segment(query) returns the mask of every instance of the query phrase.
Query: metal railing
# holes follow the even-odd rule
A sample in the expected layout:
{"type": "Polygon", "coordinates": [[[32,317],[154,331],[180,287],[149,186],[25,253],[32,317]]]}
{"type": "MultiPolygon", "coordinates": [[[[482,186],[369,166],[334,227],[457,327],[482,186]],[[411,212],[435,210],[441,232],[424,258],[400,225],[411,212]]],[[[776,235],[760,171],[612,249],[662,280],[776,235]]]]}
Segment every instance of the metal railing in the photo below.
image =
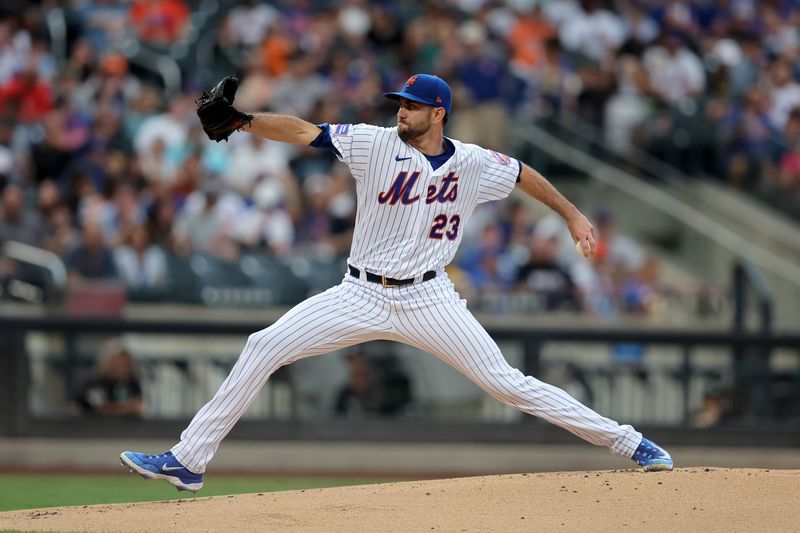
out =
{"type": "Polygon", "coordinates": [[[783,278],[800,288],[800,266],[793,263],[765,249],[758,244],[745,239],[710,217],[665,191],[641,180],[630,174],[608,164],[566,143],[538,126],[529,125],[516,133],[532,144],[544,147],[549,154],[577,168],[588,175],[620,191],[633,196],[638,200],[690,227],[718,245],[737,255],[747,257],[762,268],[783,278]]]}
{"type": "MultiPolygon", "coordinates": [[[[70,436],[79,428],[82,435],[103,437],[130,435],[167,435],[185,424],[187,419],[131,420],[35,418],[28,411],[29,387],[26,335],[34,331],[62,336],[67,349],[62,363],[65,373],[74,372],[78,362],[76,341],[80,336],[117,335],[125,333],[187,335],[197,338],[218,335],[244,336],[266,325],[258,323],[230,324],[186,321],[93,319],[60,317],[34,318],[0,317],[0,343],[4,344],[0,361],[0,394],[7,409],[0,413],[0,434],[18,436],[70,436]],[[108,432],[109,423],[117,432],[108,432]]],[[[696,355],[706,348],[725,349],[730,355],[743,348],[752,354],[769,353],[781,347],[800,356],[800,334],[751,333],[731,331],[702,332],[666,330],[632,331],[555,329],[535,329],[495,326],[487,330],[498,342],[516,344],[522,352],[521,369],[532,376],[541,372],[544,350],[566,343],[584,346],[634,344],[652,347],[676,347],[680,353],[680,362],[669,367],[667,373],[682,385],[682,420],[677,427],[686,428],[687,439],[715,439],[707,433],[702,437],[687,426],[693,407],[691,403],[692,385],[704,370],[693,362],[696,355]]],[[[518,422],[503,424],[480,422],[454,422],[421,419],[396,420],[390,425],[380,421],[366,421],[357,423],[292,419],[270,420],[268,425],[245,422],[238,435],[251,438],[383,440],[446,440],[456,438],[471,441],[559,441],[570,436],[528,422],[533,417],[524,417],[518,422]]],[[[790,421],[765,419],[750,422],[744,427],[727,427],[732,431],[745,431],[732,444],[794,442],[800,440],[800,429],[790,421]]],[[[748,378],[758,383],[770,384],[773,376],[750,374],[748,378]]],[[[783,376],[800,386],[800,369],[793,375],[783,376]]],[[[617,372],[611,365],[602,372],[608,377],[615,377],[617,372]]],[[[796,397],[794,416],[800,421],[800,401],[796,397]]],[[[665,426],[650,426],[657,430],[666,431],[665,426]]],[[[672,435],[672,442],[685,437],[672,435]]]]}
{"type": "Polygon", "coordinates": [[[129,39],[123,46],[121,51],[130,62],[159,76],[164,86],[165,93],[167,97],[172,97],[178,94],[181,90],[182,78],[182,73],[180,67],[175,59],[167,55],[156,52],[142,45],[136,39],[129,39]]]}
{"type": "Polygon", "coordinates": [[[64,294],[67,281],[67,272],[64,264],[60,257],[49,251],[16,241],[6,241],[2,247],[2,256],[14,261],[23,267],[22,271],[11,276],[6,285],[7,292],[14,298],[35,303],[42,303],[64,294]],[[47,272],[49,279],[41,277],[40,272],[47,272]],[[34,275],[30,267],[39,270],[34,275]]]}
{"type": "Polygon", "coordinates": [[[557,116],[547,124],[555,123],[556,127],[566,130],[571,138],[577,139],[592,152],[602,154],[604,158],[618,162],[629,168],[635,169],[643,175],[676,186],[693,179],[681,170],[661,160],[633,144],[626,148],[627,153],[622,153],[609,147],[604,139],[602,130],[594,124],[580,117],[576,114],[568,110],[560,110],[557,116]]]}
{"type": "Polygon", "coordinates": [[[49,251],[16,241],[8,241],[4,244],[3,251],[5,256],[13,260],[34,265],[45,269],[50,273],[53,284],[57,289],[63,290],[66,284],[67,278],[66,268],[63,262],[59,256],[49,251]]]}
{"type": "Polygon", "coordinates": [[[771,331],[773,319],[773,306],[774,302],[773,295],[763,274],[751,260],[742,260],[735,265],[733,275],[733,287],[734,315],[733,330],[740,333],[746,331],[746,316],[749,300],[748,289],[752,290],[756,296],[760,332],[766,334],[771,331]]]}
{"type": "MultiPolygon", "coordinates": [[[[743,236],[669,192],[637,177],[582,150],[534,124],[529,124],[516,130],[517,137],[554,158],[567,164],[622,195],[633,198],[641,205],[673,222],[685,238],[689,229],[695,236],[703,238],[703,247],[696,237],[693,241],[688,240],[695,249],[701,247],[703,252],[710,256],[709,242],[720,252],[716,260],[726,259],[725,270],[739,259],[746,258],[755,264],[769,276],[770,284],[775,288],[776,317],[786,325],[792,323],[800,310],[800,266],[775,253],[756,242],[743,236]]],[[[706,258],[697,257],[698,262],[706,258]]]]}

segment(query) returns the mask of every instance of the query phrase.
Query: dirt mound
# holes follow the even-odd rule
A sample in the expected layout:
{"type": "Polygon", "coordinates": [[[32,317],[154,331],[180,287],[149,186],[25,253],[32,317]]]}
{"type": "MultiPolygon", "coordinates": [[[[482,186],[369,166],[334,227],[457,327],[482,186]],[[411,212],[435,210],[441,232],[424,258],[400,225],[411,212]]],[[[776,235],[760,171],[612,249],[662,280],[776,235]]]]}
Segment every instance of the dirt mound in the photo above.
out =
{"type": "Polygon", "coordinates": [[[800,526],[800,470],[686,468],[667,473],[644,473],[634,470],[503,475],[231,496],[223,496],[174,501],[53,508],[0,513],[0,529],[48,531],[127,532],[221,531],[252,532],[274,531],[289,532],[444,532],[615,531],[704,531],[796,531],[800,526]]]}

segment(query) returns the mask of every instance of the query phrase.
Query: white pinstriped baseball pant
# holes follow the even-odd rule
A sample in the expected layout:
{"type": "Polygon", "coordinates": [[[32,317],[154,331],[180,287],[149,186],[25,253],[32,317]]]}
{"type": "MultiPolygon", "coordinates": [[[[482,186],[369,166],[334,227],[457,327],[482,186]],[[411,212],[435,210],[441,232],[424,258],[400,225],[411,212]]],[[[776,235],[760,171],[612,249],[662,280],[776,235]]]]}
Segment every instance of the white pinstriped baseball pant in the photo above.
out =
{"type": "Polygon", "coordinates": [[[433,280],[408,286],[388,288],[346,275],[342,283],[297,305],[271,326],[251,335],[230,373],[212,399],[199,410],[171,451],[184,466],[197,473],[203,472],[225,437],[252,402],[270,375],[282,366],[304,358],[319,355],[371,340],[392,340],[405,343],[433,354],[468,377],[494,398],[563,428],[592,444],[606,446],[619,455],[631,457],[641,440],[641,434],[628,425],[622,425],[591,410],[560,389],[523,374],[509,365],[493,340],[468,310],[445,273],[441,272],[433,280]]]}

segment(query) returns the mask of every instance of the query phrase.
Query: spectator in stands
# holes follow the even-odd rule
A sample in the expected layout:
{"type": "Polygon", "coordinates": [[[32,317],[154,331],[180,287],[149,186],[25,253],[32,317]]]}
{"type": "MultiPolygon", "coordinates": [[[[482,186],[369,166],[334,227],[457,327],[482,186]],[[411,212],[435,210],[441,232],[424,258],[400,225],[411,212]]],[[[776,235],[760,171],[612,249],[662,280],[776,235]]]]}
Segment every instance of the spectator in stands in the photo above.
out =
{"type": "Polygon", "coordinates": [[[263,56],[259,50],[250,50],[246,52],[244,72],[236,97],[237,106],[242,109],[246,109],[252,112],[266,109],[273,96],[276,82],[274,78],[270,77],[264,64],[264,60],[263,56]]]}
{"type": "Polygon", "coordinates": [[[485,147],[499,150],[504,146],[507,117],[507,111],[504,99],[510,82],[504,61],[498,50],[492,49],[487,42],[486,29],[476,21],[466,21],[458,29],[458,37],[465,47],[465,54],[457,64],[457,71],[463,87],[462,98],[459,104],[460,113],[454,115],[453,126],[454,136],[465,142],[478,144],[485,147]]]}
{"type": "Polygon", "coordinates": [[[510,273],[508,268],[504,269],[503,244],[503,234],[501,228],[496,224],[490,223],[484,227],[477,243],[466,248],[459,258],[458,265],[466,274],[471,288],[479,292],[497,292],[507,290],[511,285],[510,273]]]}
{"type": "Polygon", "coordinates": [[[144,119],[138,128],[133,142],[137,154],[141,156],[151,150],[154,143],[160,138],[164,144],[165,155],[177,164],[177,158],[181,153],[183,147],[187,141],[189,131],[188,124],[195,121],[193,97],[190,93],[175,97],[169,102],[168,112],[150,116],[144,119]]]}
{"type": "Polygon", "coordinates": [[[65,261],[68,269],[70,282],[74,283],[86,281],[113,280],[118,278],[118,273],[110,249],[104,244],[102,227],[97,222],[87,221],[84,225],[81,243],[68,254],[65,261]]]}
{"type": "Polygon", "coordinates": [[[0,114],[13,112],[19,121],[30,124],[40,121],[45,114],[53,107],[54,101],[52,91],[49,83],[41,78],[37,68],[37,64],[33,57],[29,57],[23,70],[11,78],[0,87],[0,114]]]}
{"type": "Polygon", "coordinates": [[[291,57],[289,72],[278,81],[271,103],[271,107],[280,112],[300,116],[308,116],[318,100],[330,96],[329,83],[327,79],[316,71],[320,59],[301,53],[297,53],[291,57]]]}
{"type": "Polygon", "coordinates": [[[131,33],[128,18],[128,7],[125,2],[120,2],[116,0],[89,0],[76,3],[73,12],[81,26],[82,34],[95,53],[100,54],[121,44],[124,38],[131,33]]]}
{"type": "Polygon", "coordinates": [[[123,245],[114,249],[114,260],[121,277],[129,289],[138,290],[154,289],[163,287],[166,281],[167,266],[165,252],[158,246],[153,244],[145,226],[140,224],[132,227],[127,232],[127,236],[123,245]]]}
{"type": "MultiPolygon", "coordinates": [[[[609,145],[624,152],[633,140],[656,155],[682,165],[701,144],[705,165],[690,166],[736,183],[776,189],[782,200],[797,202],[800,135],[797,80],[798,38],[793,23],[800,11],[792,2],[645,2],[613,4],[606,0],[543,2],[447,2],[444,6],[392,1],[378,4],[358,2],[318,10],[318,2],[261,3],[243,0],[220,12],[218,26],[219,67],[246,73],[236,100],[251,111],[269,109],[307,115],[317,122],[385,122],[395,111],[384,105],[383,90],[404,81],[411,70],[433,70],[448,78],[464,100],[449,127],[459,130],[464,121],[483,126],[477,136],[504,132],[498,104],[506,97],[521,120],[558,118],[560,112],[573,112],[603,127],[609,145]],[[491,107],[494,118],[465,118],[491,107]]],[[[162,49],[184,36],[190,22],[186,0],[146,0],[120,3],[109,0],[84,0],[65,4],[69,25],[65,63],[58,67],[56,41],[48,48],[45,3],[0,18],[0,187],[9,181],[46,200],[39,207],[45,236],[42,245],[67,258],[76,247],[79,226],[102,223],[106,246],[118,248],[132,227],[145,222],[153,241],[167,253],[200,251],[231,258],[239,247],[267,246],[272,253],[335,256],[346,250],[353,222],[352,179],[338,176],[330,155],[234,135],[229,143],[209,144],[196,124],[193,87],[209,85],[213,73],[204,66],[180,65],[186,93],[171,96],[132,73],[118,46],[123,38],[139,38],[144,47],[162,49]],[[218,174],[233,192],[206,196],[203,184],[218,174]]],[[[594,313],[641,312],[648,281],[620,273],[615,246],[595,264],[579,258],[562,242],[555,263],[563,265],[594,313]]],[[[500,285],[509,278],[505,259],[529,252],[530,221],[524,221],[524,209],[495,212],[484,206],[504,232],[498,251],[473,262],[479,279],[500,285]]]]}
{"type": "MultiPolygon", "coordinates": [[[[150,85],[141,85],[139,92],[132,99],[122,118],[122,124],[124,133],[127,141],[132,143],[138,136],[139,131],[142,125],[151,117],[155,116],[158,112],[161,99],[158,89],[150,85]]],[[[148,142],[144,140],[142,149],[145,149],[148,142]]]]}
{"type": "Polygon", "coordinates": [[[783,130],[793,109],[797,108],[800,104],[800,86],[793,77],[791,64],[786,59],[777,59],[770,68],[769,77],[768,101],[769,109],[769,117],[773,125],[778,129],[783,130]]]}
{"type": "Polygon", "coordinates": [[[652,93],[663,102],[672,105],[677,104],[684,100],[698,97],[705,87],[706,77],[702,62],[686,45],[684,37],[677,32],[668,30],[663,32],[659,45],[650,48],[643,54],[643,64],[651,81],[652,93]]]}
{"type": "Polygon", "coordinates": [[[722,424],[731,413],[730,401],[731,391],[727,389],[717,382],[708,387],[703,397],[702,405],[693,416],[691,426],[697,428],[709,428],[722,424]]]}
{"type": "Polygon", "coordinates": [[[357,418],[375,416],[396,416],[403,413],[412,401],[411,385],[407,373],[400,367],[398,359],[391,352],[380,357],[367,355],[362,348],[356,347],[344,357],[348,370],[348,381],[337,395],[334,406],[335,413],[340,417],[357,418]]]}
{"type": "Polygon", "coordinates": [[[43,240],[43,229],[41,220],[39,215],[35,210],[25,209],[22,189],[14,184],[8,184],[2,191],[0,199],[0,246],[7,241],[16,241],[33,246],[40,246],[43,240]]]}
{"type": "Polygon", "coordinates": [[[204,253],[226,260],[234,260],[238,255],[238,250],[233,240],[236,219],[242,211],[242,201],[237,195],[226,192],[220,178],[210,177],[203,182],[202,189],[190,194],[179,215],[174,228],[177,246],[185,253],[204,253]]]}
{"type": "Polygon", "coordinates": [[[69,55],[63,68],[62,79],[79,85],[85,82],[96,72],[97,64],[96,54],[88,39],[89,38],[79,38],[74,41],[69,55]]]}
{"type": "Polygon", "coordinates": [[[254,195],[255,203],[240,214],[236,222],[235,237],[241,246],[248,249],[256,249],[264,245],[270,254],[278,256],[284,256],[290,253],[294,238],[294,227],[290,216],[283,207],[283,190],[277,180],[266,180],[257,186],[254,195]]]}
{"type": "Polygon", "coordinates": [[[166,143],[164,138],[158,137],[139,155],[139,162],[143,176],[154,191],[161,192],[165,192],[170,190],[177,170],[168,160],[166,152],[166,143]]]}
{"type": "Polygon", "coordinates": [[[127,112],[130,102],[139,94],[141,84],[134,76],[130,75],[128,61],[122,54],[107,53],[101,57],[97,66],[93,73],[77,87],[72,96],[73,102],[77,108],[87,113],[93,114],[96,108],[103,109],[104,113],[108,113],[109,109],[118,117],[127,112]]]}
{"type": "Polygon", "coordinates": [[[304,211],[298,226],[298,240],[311,251],[313,256],[325,258],[333,258],[338,251],[334,238],[337,222],[336,218],[330,210],[330,195],[332,187],[331,178],[323,174],[313,174],[305,179],[302,190],[303,196],[304,211]]]}
{"type": "Polygon", "coordinates": [[[81,388],[75,399],[79,411],[84,414],[141,418],[144,414],[144,404],[140,381],[136,371],[132,357],[120,340],[112,340],[105,344],[100,355],[99,361],[93,374],[81,388]]]}
{"type": "Polygon", "coordinates": [[[283,188],[280,177],[288,173],[291,150],[286,148],[286,144],[269,141],[255,136],[250,136],[230,149],[230,159],[224,174],[224,180],[226,185],[244,197],[252,195],[258,182],[263,179],[274,180],[279,188],[283,188]]]}
{"type": "Polygon", "coordinates": [[[503,248],[513,250],[519,247],[527,248],[533,225],[530,213],[526,204],[520,201],[512,200],[504,203],[505,212],[500,217],[500,227],[502,235],[503,248]]]}
{"type": "Polygon", "coordinates": [[[564,51],[557,38],[545,40],[544,49],[544,54],[541,66],[526,76],[531,94],[524,100],[532,100],[527,106],[529,110],[528,114],[532,114],[537,117],[544,116],[556,115],[562,110],[574,111],[577,106],[577,100],[582,90],[582,83],[576,67],[573,62],[564,51]]]}
{"type": "Polygon", "coordinates": [[[133,0],[130,4],[128,15],[130,24],[135,28],[138,38],[143,42],[152,46],[164,49],[182,37],[189,20],[189,8],[183,0],[133,0]]]}
{"type": "Polygon", "coordinates": [[[169,180],[161,183],[153,184],[150,189],[157,194],[169,195],[174,203],[179,206],[183,206],[191,194],[201,188],[204,181],[210,179],[209,174],[204,167],[203,160],[203,155],[199,150],[195,150],[188,155],[181,165],[174,168],[168,166],[166,171],[170,176],[169,180]]]}
{"type": "Polygon", "coordinates": [[[58,187],[54,181],[48,180],[41,184],[37,192],[38,211],[43,221],[43,233],[42,248],[54,253],[60,257],[65,257],[67,253],[78,245],[80,238],[72,222],[72,214],[68,207],[61,197],[58,187]]]}
{"type": "Polygon", "coordinates": [[[780,159],[778,171],[778,177],[776,185],[785,191],[800,192],[800,139],[794,143],[791,149],[785,152],[780,159]]]}
{"type": "Polygon", "coordinates": [[[613,149],[621,153],[627,153],[633,144],[632,140],[637,127],[648,117],[650,110],[648,98],[652,91],[650,79],[643,65],[637,49],[622,50],[616,61],[616,73],[617,81],[615,94],[608,101],[604,112],[605,126],[604,130],[607,144],[613,149]]]}
{"type": "Polygon", "coordinates": [[[30,34],[25,30],[19,28],[19,21],[14,17],[10,17],[5,19],[0,19],[0,86],[3,86],[10,81],[19,73],[24,69],[30,52],[30,34]]]}
{"type": "Polygon", "coordinates": [[[516,277],[516,287],[521,291],[532,292],[540,297],[543,308],[549,310],[580,310],[580,304],[573,279],[565,266],[559,262],[558,257],[560,249],[559,230],[555,227],[537,231],[535,230],[529,241],[529,254],[527,260],[519,266],[516,277]]]}
{"type": "MultiPolygon", "coordinates": [[[[110,160],[114,156],[120,154],[124,156],[130,152],[130,144],[123,131],[120,115],[111,104],[97,104],[93,112],[93,134],[92,145],[102,149],[106,158],[110,160]]],[[[103,161],[103,166],[108,167],[112,165],[112,161],[103,161]]],[[[107,167],[106,171],[111,170],[107,167]]]]}
{"type": "Polygon", "coordinates": [[[43,240],[42,247],[52,252],[61,257],[67,257],[70,251],[76,248],[80,243],[80,235],[73,223],[72,214],[68,206],[64,202],[60,202],[47,209],[44,229],[45,235],[43,240]]]}
{"type": "Polygon", "coordinates": [[[598,248],[603,259],[607,259],[613,270],[619,272],[621,276],[632,274],[636,275],[646,266],[647,255],[641,246],[631,237],[618,232],[613,213],[607,209],[599,209],[595,216],[595,224],[598,235],[598,248]]]}
{"type": "Polygon", "coordinates": [[[377,414],[379,410],[378,399],[378,385],[375,381],[375,376],[369,364],[367,356],[361,350],[349,354],[345,357],[348,373],[348,382],[339,392],[335,401],[335,411],[337,415],[344,417],[360,417],[377,414]]]}
{"type": "Polygon", "coordinates": [[[290,67],[291,57],[295,50],[297,45],[295,40],[287,28],[282,25],[278,25],[271,28],[263,42],[261,47],[262,63],[268,75],[278,78],[283,76],[288,72],[290,67]]]}
{"type": "Polygon", "coordinates": [[[172,201],[168,195],[161,195],[156,197],[152,203],[147,207],[146,220],[146,225],[148,229],[148,235],[150,235],[153,243],[160,246],[166,250],[173,250],[175,246],[173,231],[176,224],[176,211],[172,201]]]}
{"type": "Polygon", "coordinates": [[[733,104],[719,125],[721,146],[724,159],[724,167],[727,180],[734,185],[741,187],[754,187],[759,180],[763,170],[768,167],[770,154],[780,132],[773,123],[768,112],[769,101],[764,90],[754,86],[747,91],[743,104],[733,104]]]}
{"type": "MultiPolygon", "coordinates": [[[[69,166],[75,161],[80,149],[85,146],[90,139],[91,134],[89,117],[74,110],[69,102],[63,101],[52,110],[45,115],[42,121],[43,133],[40,142],[33,142],[31,149],[31,156],[33,167],[33,178],[36,183],[49,179],[57,180],[62,189],[74,193],[75,202],[80,195],[78,190],[79,180],[77,176],[71,175],[79,166],[69,166]]],[[[98,183],[96,185],[102,188],[102,184],[98,183]]]]}
{"type": "Polygon", "coordinates": [[[257,46],[263,42],[268,30],[280,21],[280,13],[271,5],[255,0],[243,0],[228,13],[225,23],[225,29],[226,35],[233,45],[249,48],[257,46]]]}
{"type": "Polygon", "coordinates": [[[725,41],[732,49],[731,58],[728,65],[729,72],[730,96],[738,98],[744,97],[747,90],[758,82],[761,71],[766,67],[766,55],[758,36],[749,32],[738,32],[732,34],[733,39],[725,41]],[[739,46],[739,51],[734,47],[739,46]]]}
{"type": "Polygon", "coordinates": [[[332,169],[329,175],[330,185],[328,205],[328,211],[331,221],[332,243],[335,255],[339,257],[349,252],[356,218],[356,198],[352,189],[353,181],[346,167],[342,164],[337,164],[332,169]]]}
{"type": "Polygon", "coordinates": [[[545,62],[545,49],[547,41],[557,36],[557,28],[544,17],[538,4],[534,4],[527,8],[517,12],[505,36],[506,41],[511,49],[511,59],[514,68],[526,71],[531,71],[541,67],[545,62]]]}
{"type": "Polygon", "coordinates": [[[580,0],[580,7],[569,17],[564,20],[560,26],[559,35],[562,45],[570,51],[584,55],[598,63],[603,62],[610,54],[621,46],[627,37],[627,29],[623,20],[611,10],[610,2],[602,0],[580,0]]]}

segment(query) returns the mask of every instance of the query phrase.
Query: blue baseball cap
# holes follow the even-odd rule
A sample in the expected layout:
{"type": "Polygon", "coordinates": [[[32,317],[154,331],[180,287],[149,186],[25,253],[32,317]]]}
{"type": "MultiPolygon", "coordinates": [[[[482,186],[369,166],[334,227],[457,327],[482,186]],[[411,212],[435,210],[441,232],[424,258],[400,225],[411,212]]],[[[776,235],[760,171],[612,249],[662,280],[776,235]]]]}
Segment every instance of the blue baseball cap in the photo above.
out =
{"type": "Polygon", "coordinates": [[[418,74],[409,78],[406,82],[401,91],[384,93],[384,96],[394,100],[398,100],[402,98],[436,107],[443,107],[449,116],[452,102],[451,90],[448,84],[443,80],[436,76],[428,74],[418,74]]]}

